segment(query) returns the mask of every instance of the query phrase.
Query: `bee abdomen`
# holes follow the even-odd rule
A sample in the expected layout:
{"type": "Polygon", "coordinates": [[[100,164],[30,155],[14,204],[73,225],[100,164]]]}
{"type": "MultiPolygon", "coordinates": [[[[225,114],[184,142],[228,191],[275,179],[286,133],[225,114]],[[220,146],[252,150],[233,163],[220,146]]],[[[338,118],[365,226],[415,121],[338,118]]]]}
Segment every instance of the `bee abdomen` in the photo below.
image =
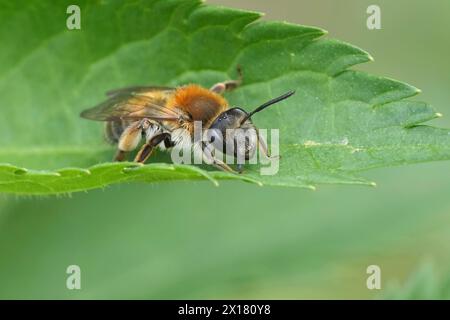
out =
{"type": "Polygon", "coordinates": [[[119,140],[119,139],[126,127],[126,125],[121,121],[107,121],[105,125],[105,137],[108,142],[112,144],[117,144],[119,140]]]}

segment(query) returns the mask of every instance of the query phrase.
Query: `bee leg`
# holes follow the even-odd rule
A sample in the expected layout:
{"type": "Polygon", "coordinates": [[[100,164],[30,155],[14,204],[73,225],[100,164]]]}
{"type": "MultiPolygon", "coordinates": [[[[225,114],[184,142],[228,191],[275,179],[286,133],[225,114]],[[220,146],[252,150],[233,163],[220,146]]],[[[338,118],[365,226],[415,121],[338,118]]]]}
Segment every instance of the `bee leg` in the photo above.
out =
{"type": "Polygon", "coordinates": [[[136,156],[134,160],[135,162],[144,163],[151,156],[153,149],[163,141],[167,140],[165,139],[170,139],[170,134],[168,133],[162,133],[157,135],[156,135],[149,140],[148,142],[143,145],[136,156]]]}
{"type": "Polygon", "coordinates": [[[206,151],[204,150],[208,148],[204,142],[202,147],[203,151],[203,155],[208,161],[210,163],[215,167],[223,171],[234,173],[238,173],[236,171],[232,169],[232,168],[222,161],[218,159],[217,159],[209,152],[204,152],[206,151]]]}
{"type": "Polygon", "coordinates": [[[126,160],[126,158],[127,152],[122,150],[118,149],[115,155],[113,160],[116,161],[121,162],[126,160]]]}
{"type": "Polygon", "coordinates": [[[242,71],[240,67],[238,65],[237,69],[238,75],[238,79],[236,80],[230,80],[214,84],[209,90],[214,92],[218,94],[223,94],[224,92],[233,90],[240,86],[242,83],[243,76],[242,75],[242,71]]]}
{"type": "Polygon", "coordinates": [[[138,145],[142,138],[142,132],[149,127],[150,123],[147,118],[142,120],[134,122],[124,129],[118,140],[118,150],[114,158],[115,161],[124,161],[127,153],[135,149],[138,145]]]}
{"type": "Polygon", "coordinates": [[[264,139],[258,134],[258,141],[259,149],[265,157],[266,157],[270,159],[275,159],[280,157],[278,156],[272,156],[270,152],[264,139]]]}
{"type": "Polygon", "coordinates": [[[169,136],[165,138],[164,141],[164,145],[166,149],[170,148],[175,146],[175,143],[172,141],[170,136],[169,136]]]}
{"type": "Polygon", "coordinates": [[[214,159],[212,164],[217,168],[227,172],[234,173],[242,173],[242,170],[238,172],[233,169],[225,163],[220,160],[214,159]]]}

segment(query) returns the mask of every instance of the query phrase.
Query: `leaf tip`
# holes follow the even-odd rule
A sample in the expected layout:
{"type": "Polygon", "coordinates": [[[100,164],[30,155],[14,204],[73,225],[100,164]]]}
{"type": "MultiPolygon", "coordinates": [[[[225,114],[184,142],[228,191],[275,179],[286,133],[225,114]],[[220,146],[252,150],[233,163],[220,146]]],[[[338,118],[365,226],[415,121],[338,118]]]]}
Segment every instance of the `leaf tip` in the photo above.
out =
{"type": "Polygon", "coordinates": [[[209,181],[215,186],[213,187],[219,187],[220,185],[218,181],[213,177],[208,174],[202,174],[204,178],[205,178],[209,181]]]}
{"type": "Polygon", "coordinates": [[[443,114],[441,113],[435,113],[435,115],[438,119],[439,118],[443,117],[443,114]]]}

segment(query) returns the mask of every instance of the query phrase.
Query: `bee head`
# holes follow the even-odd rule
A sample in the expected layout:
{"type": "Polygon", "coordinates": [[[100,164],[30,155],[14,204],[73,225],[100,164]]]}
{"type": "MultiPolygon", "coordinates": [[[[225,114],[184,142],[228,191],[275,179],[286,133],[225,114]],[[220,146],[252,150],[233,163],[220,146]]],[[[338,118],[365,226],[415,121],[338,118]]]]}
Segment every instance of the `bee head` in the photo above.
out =
{"type": "Polygon", "coordinates": [[[232,155],[236,158],[248,160],[254,155],[258,145],[258,130],[252,123],[251,118],[254,114],[263,110],[268,107],[293,95],[296,91],[290,91],[282,95],[263,104],[250,113],[238,107],[232,108],[225,111],[218,116],[210,127],[211,137],[210,141],[214,146],[225,153],[232,155]]]}

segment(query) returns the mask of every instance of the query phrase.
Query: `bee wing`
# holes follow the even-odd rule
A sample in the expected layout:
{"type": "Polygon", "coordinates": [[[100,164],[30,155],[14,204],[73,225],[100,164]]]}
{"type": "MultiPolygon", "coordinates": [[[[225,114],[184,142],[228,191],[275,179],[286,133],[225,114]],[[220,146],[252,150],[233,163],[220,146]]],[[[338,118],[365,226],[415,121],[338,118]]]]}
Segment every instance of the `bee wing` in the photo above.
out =
{"type": "Polygon", "coordinates": [[[166,91],[173,92],[175,89],[171,87],[157,86],[135,86],[131,87],[127,87],[118,89],[111,90],[105,93],[109,97],[111,97],[122,94],[137,93],[153,92],[158,91],[166,91]]]}
{"type": "Polygon", "coordinates": [[[156,120],[177,121],[182,117],[187,117],[181,110],[170,109],[165,106],[167,100],[175,90],[174,88],[162,87],[131,87],[108,92],[109,99],[92,108],[83,111],[80,116],[87,119],[102,121],[109,121],[125,119],[137,119],[148,118],[156,120]]]}

